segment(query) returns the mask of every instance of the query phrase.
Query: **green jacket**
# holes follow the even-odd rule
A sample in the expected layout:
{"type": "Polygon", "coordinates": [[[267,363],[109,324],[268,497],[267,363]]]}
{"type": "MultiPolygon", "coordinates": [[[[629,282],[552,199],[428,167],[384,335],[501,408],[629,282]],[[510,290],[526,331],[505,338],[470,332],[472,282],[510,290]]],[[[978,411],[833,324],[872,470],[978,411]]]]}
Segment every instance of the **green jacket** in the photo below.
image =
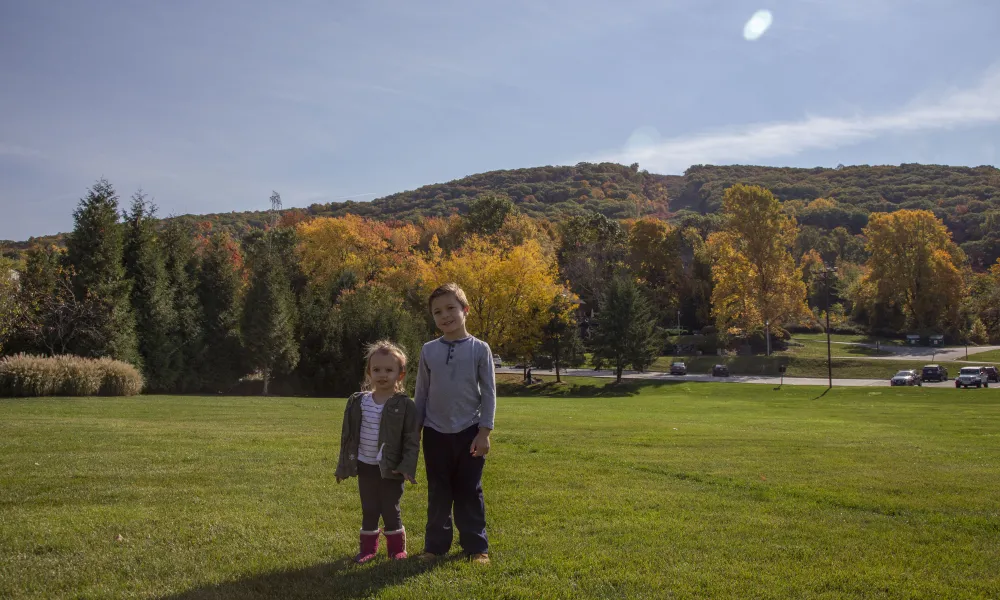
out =
{"type": "MultiPolygon", "coordinates": [[[[405,393],[397,393],[387,400],[383,409],[379,430],[378,444],[382,449],[382,458],[379,465],[383,479],[403,479],[402,475],[394,474],[394,470],[415,477],[418,457],[420,433],[415,404],[405,393]]],[[[340,453],[335,475],[341,478],[357,476],[358,453],[362,418],[361,402],[364,392],[359,392],[352,395],[347,402],[344,414],[341,439],[340,453]]]]}

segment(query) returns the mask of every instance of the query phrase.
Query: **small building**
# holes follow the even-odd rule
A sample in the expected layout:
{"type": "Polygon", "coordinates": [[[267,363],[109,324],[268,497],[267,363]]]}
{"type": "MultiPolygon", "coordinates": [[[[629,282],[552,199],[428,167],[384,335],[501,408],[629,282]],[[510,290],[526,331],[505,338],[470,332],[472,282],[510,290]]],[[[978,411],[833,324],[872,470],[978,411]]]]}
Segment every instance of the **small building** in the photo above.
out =
{"type": "Polygon", "coordinates": [[[928,337],[932,346],[942,346],[943,344],[944,336],[941,334],[936,334],[928,337]]]}
{"type": "Polygon", "coordinates": [[[920,334],[906,334],[907,344],[912,346],[919,345],[920,341],[920,334]]]}

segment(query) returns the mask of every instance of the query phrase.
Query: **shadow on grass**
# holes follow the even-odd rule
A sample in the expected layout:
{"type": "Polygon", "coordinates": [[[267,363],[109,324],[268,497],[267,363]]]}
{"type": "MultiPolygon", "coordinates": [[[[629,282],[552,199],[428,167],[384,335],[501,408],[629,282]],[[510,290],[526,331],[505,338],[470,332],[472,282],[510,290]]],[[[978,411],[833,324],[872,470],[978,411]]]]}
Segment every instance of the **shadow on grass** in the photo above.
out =
{"type": "Polygon", "coordinates": [[[816,397],[811,400],[818,400],[824,397],[832,388],[827,387],[829,388],[824,389],[824,391],[816,397]]]}
{"type": "Polygon", "coordinates": [[[346,558],[336,562],[319,564],[307,568],[270,573],[230,582],[202,586],[179,594],[164,596],[160,600],[261,600],[268,599],[301,600],[317,598],[358,599],[374,596],[381,589],[401,584],[411,577],[417,576],[449,562],[461,559],[461,555],[454,555],[431,562],[424,562],[412,558],[404,561],[393,561],[380,557],[374,565],[357,566],[352,559],[346,558]]]}

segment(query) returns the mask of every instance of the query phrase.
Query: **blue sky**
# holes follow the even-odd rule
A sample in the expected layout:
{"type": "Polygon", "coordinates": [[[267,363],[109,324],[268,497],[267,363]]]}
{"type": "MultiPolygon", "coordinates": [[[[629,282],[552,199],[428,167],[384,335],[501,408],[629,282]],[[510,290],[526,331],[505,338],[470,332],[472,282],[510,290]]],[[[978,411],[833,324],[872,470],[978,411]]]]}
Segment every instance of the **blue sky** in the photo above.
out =
{"type": "Polygon", "coordinates": [[[0,0],[0,240],[70,230],[74,205],[99,176],[109,178],[124,200],[140,187],[153,197],[163,215],[267,208],[271,190],[279,190],[287,207],[350,198],[363,200],[488,170],[600,160],[635,162],[655,173],[680,173],[693,163],[805,166],[923,162],[962,165],[997,164],[1000,151],[1000,3],[995,0],[744,0],[582,0],[481,2],[192,0],[63,2],[0,0]],[[774,24],[755,42],[743,38],[744,23],[759,9],[770,10],[774,24]]]}

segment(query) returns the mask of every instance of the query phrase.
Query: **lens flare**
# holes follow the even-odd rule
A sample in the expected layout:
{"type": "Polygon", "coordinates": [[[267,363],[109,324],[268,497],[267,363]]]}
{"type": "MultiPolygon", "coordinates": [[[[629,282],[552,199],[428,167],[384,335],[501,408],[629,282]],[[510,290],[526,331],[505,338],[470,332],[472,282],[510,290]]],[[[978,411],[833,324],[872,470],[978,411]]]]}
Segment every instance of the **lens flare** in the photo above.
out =
{"type": "Polygon", "coordinates": [[[773,17],[770,11],[761,9],[754,13],[744,26],[743,35],[746,40],[753,41],[761,37],[769,28],[773,21],[773,17]]]}

